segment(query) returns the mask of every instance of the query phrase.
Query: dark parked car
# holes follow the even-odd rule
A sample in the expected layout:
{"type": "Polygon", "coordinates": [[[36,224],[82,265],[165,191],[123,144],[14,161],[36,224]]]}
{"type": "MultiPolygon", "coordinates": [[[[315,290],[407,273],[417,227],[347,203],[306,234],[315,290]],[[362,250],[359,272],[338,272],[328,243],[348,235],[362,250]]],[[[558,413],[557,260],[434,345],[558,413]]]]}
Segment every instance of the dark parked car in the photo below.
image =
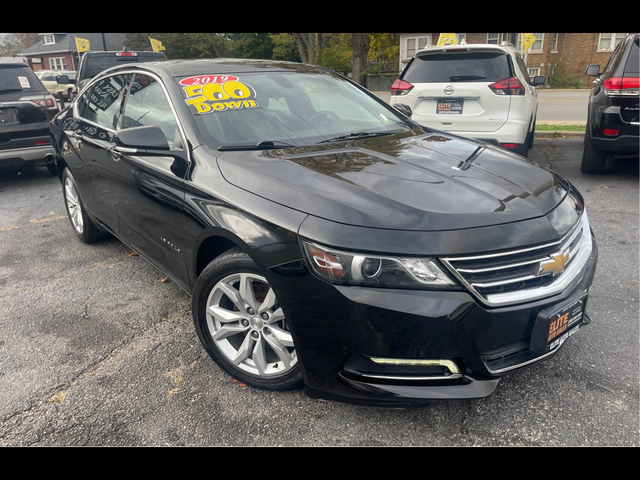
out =
{"type": "Polygon", "coordinates": [[[54,167],[55,151],[50,137],[48,125],[49,121],[58,110],[56,100],[46,89],[30,67],[22,59],[4,58],[0,60],[0,167],[17,167],[27,164],[42,166],[47,165],[50,169],[54,167]]]}
{"type": "Polygon", "coordinates": [[[307,395],[316,398],[369,405],[400,406],[419,405],[434,399],[485,397],[493,392],[501,376],[553,355],[573,333],[590,321],[584,311],[596,264],[597,251],[581,194],[565,179],[499,147],[423,128],[352,82],[321,68],[294,63],[219,59],[163,62],[117,67],[97,76],[70,106],[52,121],[52,133],[59,151],[58,166],[71,225],[81,241],[93,242],[109,231],[167,273],[192,296],[195,328],[205,349],[224,371],[250,386],[278,390],[304,385],[307,395]]]}
{"type": "Polygon", "coordinates": [[[589,65],[586,70],[586,75],[597,77],[589,97],[586,134],[584,140],[584,149],[581,167],[582,173],[603,173],[609,154],[639,154],[640,146],[640,71],[640,34],[633,34],[617,45],[602,73],[599,65],[589,65]]]}
{"type": "Polygon", "coordinates": [[[94,77],[105,70],[118,65],[153,61],[166,59],[166,55],[162,52],[144,51],[111,51],[92,51],[84,53],[78,67],[77,80],[78,92],[94,77]]]}

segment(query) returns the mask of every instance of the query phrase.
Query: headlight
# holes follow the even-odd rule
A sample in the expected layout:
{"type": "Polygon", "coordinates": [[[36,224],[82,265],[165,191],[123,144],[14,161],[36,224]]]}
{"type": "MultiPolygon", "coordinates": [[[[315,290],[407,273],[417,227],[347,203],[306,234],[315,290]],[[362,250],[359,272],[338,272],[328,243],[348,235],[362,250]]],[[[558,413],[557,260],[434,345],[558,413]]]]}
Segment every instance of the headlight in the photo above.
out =
{"type": "Polygon", "coordinates": [[[394,257],[363,254],[342,251],[301,240],[302,248],[308,267],[318,276],[329,283],[346,285],[373,286],[377,287],[422,289],[429,288],[451,288],[457,286],[443,273],[434,260],[427,258],[394,257]]]}

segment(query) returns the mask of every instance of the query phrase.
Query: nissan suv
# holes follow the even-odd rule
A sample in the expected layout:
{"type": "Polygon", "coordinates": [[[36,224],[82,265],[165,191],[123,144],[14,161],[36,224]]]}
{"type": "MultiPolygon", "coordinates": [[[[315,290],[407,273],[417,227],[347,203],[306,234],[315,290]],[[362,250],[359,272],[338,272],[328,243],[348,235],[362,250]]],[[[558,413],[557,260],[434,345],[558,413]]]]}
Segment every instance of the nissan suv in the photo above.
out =
{"type": "Polygon", "coordinates": [[[53,174],[55,166],[54,162],[56,153],[49,132],[49,120],[58,112],[58,108],[55,97],[48,92],[30,67],[23,60],[12,58],[0,59],[0,167],[17,167],[27,164],[42,166],[46,165],[53,174]]]}
{"type": "Polygon", "coordinates": [[[536,76],[530,79],[525,62],[512,44],[466,44],[434,47],[430,46],[418,52],[412,59],[392,86],[390,104],[395,105],[402,104],[410,107],[410,111],[405,108],[413,120],[426,127],[461,135],[504,147],[525,157],[533,144],[537,109],[537,95],[535,87],[546,84],[546,76],[536,76]]]}
{"type": "Polygon", "coordinates": [[[589,97],[586,133],[584,139],[584,148],[581,169],[583,173],[592,174],[603,173],[607,159],[610,154],[634,154],[637,158],[640,148],[640,132],[639,109],[640,75],[639,71],[640,55],[639,42],[640,34],[633,34],[617,45],[602,73],[599,65],[588,65],[585,75],[597,77],[589,97]]]}

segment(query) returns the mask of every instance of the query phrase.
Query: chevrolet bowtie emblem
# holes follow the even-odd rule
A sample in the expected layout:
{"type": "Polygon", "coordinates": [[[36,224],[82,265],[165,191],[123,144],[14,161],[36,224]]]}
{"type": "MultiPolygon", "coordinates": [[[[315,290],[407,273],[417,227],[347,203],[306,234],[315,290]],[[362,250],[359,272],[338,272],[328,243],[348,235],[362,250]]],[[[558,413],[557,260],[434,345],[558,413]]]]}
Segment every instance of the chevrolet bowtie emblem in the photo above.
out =
{"type": "Polygon", "coordinates": [[[540,276],[549,275],[547,274],[556,275],[561,273],[564,271],[565,267],[569,260],[570,256],[570,251],[567,250],[565,253],[559,253],[551,255],[552,259],[547,260],[540,263],[539,270],[537,275],[540,276]]]}

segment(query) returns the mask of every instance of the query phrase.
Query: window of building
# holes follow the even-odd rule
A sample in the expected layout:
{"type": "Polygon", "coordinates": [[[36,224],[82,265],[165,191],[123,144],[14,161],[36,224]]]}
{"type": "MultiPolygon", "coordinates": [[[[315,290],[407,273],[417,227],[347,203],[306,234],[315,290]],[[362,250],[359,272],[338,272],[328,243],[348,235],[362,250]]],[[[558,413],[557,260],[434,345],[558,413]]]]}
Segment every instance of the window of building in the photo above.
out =
{"type": "Polygon", "coordinates": [[[66,58],[62,57],[51,57],[53,58],[49,58],[49,61],[50,69],[55,70],[65,70],[67,69],[66,64],[66,58]]]}
{"type": "Polygon", "coordinates": [[[612,50],[628,35],[625,33],[600,33],[599,36],[598,46],[598,50],[612,50]]]}
{"type": "Polygon", "coordinates": [[[540,67],[528,67],[527,70],[530,79],[531,78],[540,75],[540,67]]]}
{"type": "Polygon", "coordinates": [[[500,34],[498,33],[487,33],[487,43],[490,44],[498,44],[499,42],[499,38],[500,34]]]}
{"type": "Polygon", "coordinates": [[[559,34],[558,33],[554,33],[552,37],[552,46],[551,48],[552,52],[557,52],[558,50],[558,38],[559,34]]]}
{"type": "Polygon", "coordinates": [[[431,36],[427,34],[427,36],[407,37],[405,43],[405,53],[404,58],[408,59],[414,56],[416,52],[424,48],[431,43],[431,36]]]}
{"type": "Polygon", "coordinates": [[[47,34],[43,35],[43,41],[44,45],[50,45],[55,44],[55,36],[52,34],[47,34]]]}

